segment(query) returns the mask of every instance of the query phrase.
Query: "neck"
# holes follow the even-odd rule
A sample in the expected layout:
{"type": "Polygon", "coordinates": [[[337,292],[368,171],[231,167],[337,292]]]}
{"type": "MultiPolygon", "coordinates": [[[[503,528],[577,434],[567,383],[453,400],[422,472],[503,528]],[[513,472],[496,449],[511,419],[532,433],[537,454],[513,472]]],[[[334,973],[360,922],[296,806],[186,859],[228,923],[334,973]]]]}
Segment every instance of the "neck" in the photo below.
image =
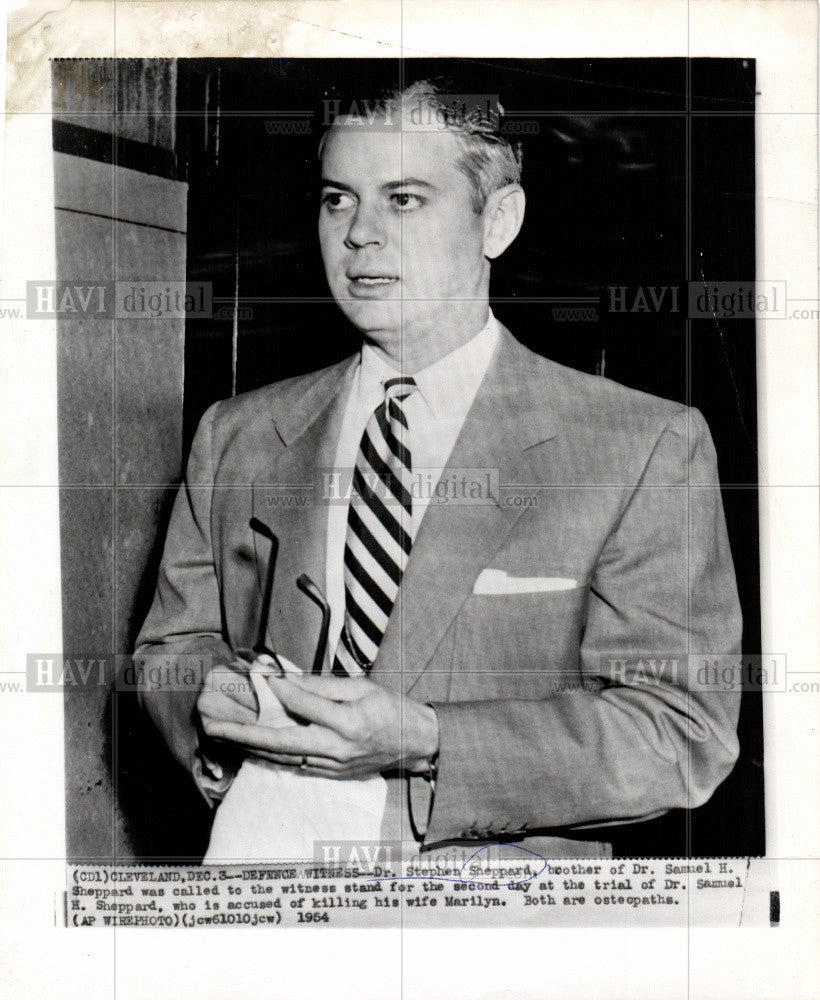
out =
{"type": "Polygon", "coordinates": [[[365,335],[365,340],[383,360],[398,371],[408,375],[413,375],[429,367],[461,347],[475,337],[486,325],[489,315],[489,307],[486,303],[475,303],[479,307],[469,311],[471,315],[461,315],[457,322],[449,322],[421,331],[406,329],[386,335],[365,335]]]}

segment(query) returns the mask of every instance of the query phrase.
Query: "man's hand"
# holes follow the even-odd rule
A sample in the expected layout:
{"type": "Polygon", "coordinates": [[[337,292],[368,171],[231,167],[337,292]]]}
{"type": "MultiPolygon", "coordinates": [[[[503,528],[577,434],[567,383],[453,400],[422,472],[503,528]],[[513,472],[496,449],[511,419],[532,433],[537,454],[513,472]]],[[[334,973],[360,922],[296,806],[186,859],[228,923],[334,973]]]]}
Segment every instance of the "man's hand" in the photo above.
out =
{"type": "Polygon", "coordinates": [[[197,708],[207,734],[207,723],[214,721],[228,721],[240,723],[255,723],[258,715],[257,699],[249,675],[249,666],[239,661],[229,665],[221,665],[211,668],[205,676],[197,701],[197,708]]]}
{"type": "Polygon", "coordinates": [[[269,685],[288,713],[304,724],[274,729],[256,724],[255,699],[248,678],[237,673],[237,685],[245,690],[231,690],[221,694],[203,690],[198,703],[205,732],[212,738],[227,740],[243,747],[250,753],[281,764],[303,767],[309,773],[341,779],[358,778],[399,767],[412,771],[426,770],[429,761],[438,750],[439,734],[436,713],[432,707],[392,694],[366,678],[344,678],[289,675],[285,678],[268,678],[269,685]]]}

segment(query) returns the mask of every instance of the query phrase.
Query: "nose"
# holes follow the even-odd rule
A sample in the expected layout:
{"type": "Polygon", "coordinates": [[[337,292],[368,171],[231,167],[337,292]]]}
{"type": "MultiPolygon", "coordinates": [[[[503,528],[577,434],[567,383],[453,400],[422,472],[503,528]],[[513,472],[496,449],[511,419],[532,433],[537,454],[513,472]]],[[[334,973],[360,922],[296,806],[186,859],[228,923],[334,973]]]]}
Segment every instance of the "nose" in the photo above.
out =
{"type": "Polygon", "coordinates": [[[385,242],[385,234],[377,213],[373,208],[360,203],[357,208],[352,220],[344,242],[347,249],[358,249],[370,245],[381,247],[385,242]]]}

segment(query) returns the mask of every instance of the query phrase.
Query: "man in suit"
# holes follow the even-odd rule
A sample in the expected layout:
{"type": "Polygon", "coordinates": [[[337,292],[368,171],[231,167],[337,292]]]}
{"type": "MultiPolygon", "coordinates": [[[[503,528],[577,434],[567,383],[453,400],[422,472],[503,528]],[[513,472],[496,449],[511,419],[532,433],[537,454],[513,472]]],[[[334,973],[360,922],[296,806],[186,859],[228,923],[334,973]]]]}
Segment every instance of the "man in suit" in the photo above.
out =
{"type": "Polygon", "coordinates": [[[380,836],[428,847],[456,842],[514,843],[553,858],[610,854],[607,827],[699,805],[708,799],[736,760],[739,692],[699,690],[694,656],[739,653],[741,620],[710,435],[698,411],[559,366],[522,347],[488,310],[490,265],[516,237],[525,214],[519,155],[479,112],[454,116],[434,87],[418,83],[383,104],[365,121],[340,117],[323,138],[319,236],[330,289],[343,312],[363,335],[363,350],[338,365],[215,404],[202,418],[171,522],[154,603],[138,641],[137,657],[191,666],[194,677],[179,685],[142,684],[141,699],[174,753],[211,803],[218,803],[233,777],[204,736],[283,767],[347,783],[381,774],[387,783],[380,836]],[[246,680],[235,651],[257,640],[262,616],[268,646],[307,672],[267,682],[283,707],[303,724],[279,729],[260,724],[250,684],[215,684],[212,669],[246,680]],[[296,586],[302,573],[324,586],[331,612],[328,650],[320,677],[307,675],[321,628],[321,609],[296,586]],[[426,503],[412,483],[440,478],[442,502],[426,503]],[[353,485],[338,498],[336,473],[353,485]]]}

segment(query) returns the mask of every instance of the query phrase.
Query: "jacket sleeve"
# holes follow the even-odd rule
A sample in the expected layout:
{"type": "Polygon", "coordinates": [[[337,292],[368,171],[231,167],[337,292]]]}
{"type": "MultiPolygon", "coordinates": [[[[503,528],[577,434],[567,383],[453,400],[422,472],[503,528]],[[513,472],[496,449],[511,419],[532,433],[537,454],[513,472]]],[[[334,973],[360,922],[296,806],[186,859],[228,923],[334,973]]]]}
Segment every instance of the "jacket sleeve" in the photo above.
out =
{"type": "Polygon", "coordinates": [[[513,700],[434,703],[440,725],[439,771],[424,843],[450,839],[520,834],[527,830],[587,826],[649,818],[676,807],[693,808],[705,802],[731,769],[738,755],[737,726],[741,685],[732,683],[717,690],[706,689],[703,665],[709,656],[729,656],[739,665],[741,617],[711,438],[700,412],[689,409],[674,416],[661,431],[640,478],[600,554],[590,588],[587,617],[580,649],[581,678],[577,688],[540,701],[513,700]]]}
{"type": "Polygon", "coordinates": [[[205,413],[194,438],[184,480],[176,499],[168,529],[153,605],[139,635],[134,656],[140,702],[155,723],[177,760],[191,773],[209,805],[222,798],[233,776],[227,774],[219,780],[204,772],[195,718],[197,696],[210,666],[230,663],[234,656],[222,638],[221,607],[211,539],[211,507],[213,491],[212,430],[217,403],[205,413]]]}

